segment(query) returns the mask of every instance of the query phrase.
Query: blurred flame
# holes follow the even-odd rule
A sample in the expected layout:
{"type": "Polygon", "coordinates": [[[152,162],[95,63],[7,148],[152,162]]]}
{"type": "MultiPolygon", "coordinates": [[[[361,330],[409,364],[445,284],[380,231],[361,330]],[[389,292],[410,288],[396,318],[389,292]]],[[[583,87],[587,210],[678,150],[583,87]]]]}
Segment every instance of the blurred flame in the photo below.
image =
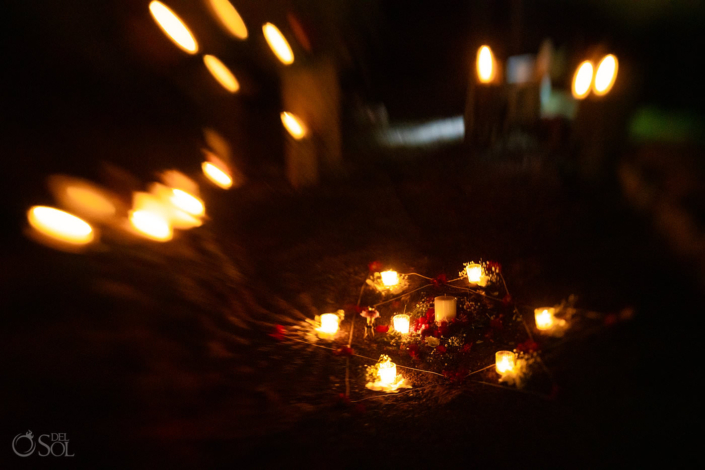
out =
{"type": "Polygon", "coordinates": [[[76,186],[68,186],[65,191],[67,196],[85,209],[85,212],[89,212],[101,217],[108,217],[115,214],[115,207],[108,199],[98,192],[86,187],[76,186]]]}
{"type": "Polygon", "coordinates": [[[589,95],[593,76],[593,63],[587,60],[580,64],[576,71],[573,79],[572,92],[573,96],[577,99],[583,99],[589,95]]]}
{"type": "Polygon", "coordinates": [[[93,228],[85,221],[67,212],[55,208],[44,206],[34,206],[29,210],[27,215],[30,225],[41,234],[49,237],[54,240],[75,245],[84,245],[90,243],[94,238],[93,228]]]}
{"type": "Polygon", "coordinates": [[[223,189],[228,189],[232,186],[233,182],[231,177],[225,172],[215,165],[209,162],[202,162],[202,169],[207,178],[212,182],[223,189]]]}
{"type": "Polygon", "coordinates": [[[239,90],[240,86],[236,78],[228,68],[216,57],[212,55],[205,55],[203,59],[207,68],[211,74],[218,82],[222,87],[233,94],[239,90]]]}
{"type": "Polygon", "coordinates": [[[198,50],[198,45],[193,35],[183,21],[169,8],[161,2],[154,0],[149,5],[150,11],[154,19],[163,31],[176,45],[189,54],[195,54],[198,50]]]}
{"type": "Polygon", "coordinates": [[[280,115],[282,123],[287,130],[294,139],[299,140],[306,136],[306,131],[305,127],[299,118],[295,115],[291,113],[287,112],[282,112],[280,115]]]}
{"type": "Polygon", "coordinates": [[[271,23],[265,23],[262,28],[266,40],[272,50],[277,57],[283,64],[288,65],[294,62],[294,57],[293,52],[287,40],[276,26],[271,23]]]}
{"type": "Polygon", "coordinates": [[[609,54],[602,59],[598,65],[593,85],[593,90],[597,96],[601,96],[607,94],[615,83],[618,69],[618,62],[616,56],[609,54]]]}
{"type": "Polygon", "coordinates": [[[109,219],[115,215],[116,211],[115,200],[107,191],[87,181],[77,178],[61,175],[54,175],[49,178],[49,188],[61,207],[65,208],[81,217],[104,221],[109,219]]]}
{"type": "Polygon", "coordinates": [[[230,34],[239,39],[245,40],[248,36],[248,31],[243,19],[231,3],[227,0],[209,0],[209,3],[215,15],[220,21],[223,26],[230,34]]]}
{"type": "Polygon", "coordinates": [[[130,222],[137,231],[147,238],[157,241],[167,241],[172,239],[173,235],[172,229],[169,223],[162,217],[155,213],[144,210],[130,211],[130,222]]]}
{"type": "Polygon", "coordinates": [[[158,183],[152,183],[149,188],[150,196],[153,196],[154,200],[148,200],[141,196],[135,206],[144,207],[144,204],[149,204],[153,211],[159,213],[163,218],[169,222],[174,229],[189,229],[201,226],[202,222],[199,217],[204,215],[205,211],[205,207],[202,201],[197,197],[184,190],[166,186],[158,183]]]}
{"type": "Polygon", "coordinates": [[[186,192],[179,189],[172,189],[172,195],[169,200],[176,207],[193,216],[202,216],[205,212],[205,207],[202,200],[186,192]]]}
{"type": "Polygon", "coordinates": [[[157,197],[151,194],[143,192],[135,192],[133,195],[133,209],[129,215],[130,222],[135,230],[141,235],[147,238],[158,241],[169,241],[173,236],[171,221],[172,216],[170,208],[166,205],[157,197]]]}
{"type": "Polygon", "coordinates": [[[478,77],[481,83],[489,83],[493,80],[495,72],[494,59],[492,52],[489,46],[484,45],[479,48],[477,55],[477,69],[478,77]]]}

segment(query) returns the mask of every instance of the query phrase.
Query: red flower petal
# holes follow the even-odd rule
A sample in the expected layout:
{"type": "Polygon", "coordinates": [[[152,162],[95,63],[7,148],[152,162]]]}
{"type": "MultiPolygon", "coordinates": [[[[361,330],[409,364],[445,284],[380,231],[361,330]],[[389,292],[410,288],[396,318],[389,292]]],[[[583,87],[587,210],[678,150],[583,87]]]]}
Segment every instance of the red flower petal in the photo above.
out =
{"type": "Polygon", "coordinates": [[[369,262],[368,267],[370,272],[378,272],[382,270],[383,266],[381,262],[379,261],[374,261],[370,263],[369,262]]]}
{"type": "Polygon", "coordinates": [[[383,333],[387,333],[389,330],[389,326],[387,325],[379,325],[375,327],[376,332],[383,333]]]}
{"type": "Polygon", "coordinates": [[[333,349],[333,354],[337,356],[351,356],[354,354],[354,350],[351,348],[347,346],[343,346],[339,348],[334,350],[333,349]]]}

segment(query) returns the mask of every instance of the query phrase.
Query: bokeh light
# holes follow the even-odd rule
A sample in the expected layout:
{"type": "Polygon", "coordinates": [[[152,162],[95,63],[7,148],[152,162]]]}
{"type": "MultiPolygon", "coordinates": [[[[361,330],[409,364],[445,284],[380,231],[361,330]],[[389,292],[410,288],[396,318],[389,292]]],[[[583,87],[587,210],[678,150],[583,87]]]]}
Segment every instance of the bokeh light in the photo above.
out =
{"type": "Polygon", "coordinates": [[[234,93],[238,91],[240,87],[239,83],[231,71],[216,57],[212,55],[205,55],[203,59],[204,63],[211,74],[218,82],[224,88],[231,93],[234,93]]]}
{"type": "Polygon", "coordinates": [[[572,86],[572,90],[573,96],[577,99],[583,99],[589,95],[593,76],[593,66],[592,62],[586,60],[579,65],[574,75],[572,86]]]}
{"type": "Polygon", "coordinates": [[[139,233],[145,237],[153,240],[162,242],[170,240],[173,236],[173,231],[168,221],[162,216],[156,213],[145,210],[130,211],[130,221],[132,225],[139,233]]]}
{"type": "Polygon", "coordinates": [[[228,189],[232,186],[233,182],[231,177],[222,169],[210,162],[202,162],[202,169],[206,177],[213,183],[223,189],[228,189]]]}
{"type": "Polygon", "coordinates": [[[248,30],[242,18],[233,5],[227,0],[209,0],[209,4],[214,14],[225,29],[227,31],[235,38],[243,40],[248,37],[248,30]]]}
{"type": "Polygon", "coordinates": [[[483,45],[478,49],[477,58],[477,71],[478,77],[481,83],[490,83],[494,79],[495,73],[495,67],[493,54],[489,46],[483,45]]]}
{"type": "Polygon", "coordinates": [[[271,23],[265,23],[262,28],[265,38],[270,47],[279,60],[284,64],[288,65],[294,62],[294,54],[287,40],[276,26],[271,23]]]}
{"type": "Polygon", "coordinates": [[[295,115],[289,112],[282,112],[280,115],[283,124],[289,133],[294,139],[299,140],[306,136],[307,131],[305,127],[299,118],[295,115]]]}
{"type": "Polygon", "coordinates": [[[60,206],[69,211],[90,220],[94,220],[107,221],[116,215],[116,205],[115,197],[111,195],[108,191],[96,185],[84,180],[78,178],[61,175],[54,175],[49,178],[49,188],[60,206]]]}
{"type": "Polygon", "coordinates": [[[194,36],[182,20],[169,8],[161,2],[155,0],[150,3],[149,8],[154,19],[167,36],[181,49],[190,54],[195,54],[198,50],[198,45],[194,36]]]}
{"type": "Polygon", "coordinates": [[[39,233],[53,240],[74,245],[84,245],[90,243],[94,238],[94,232],[90,224],[80,218],[69,213],[52,207],[44,206],[34,206],[29,210],[27,215],[29,224],[39,233]]]}
{"type": "Polygon", "coordinates": [[[203,202],[198,198],[186,192],[179,189],[172,189],[172,195],[170,198],[170,202],[176,207],[193,216],[202,216],[205,212],[205,207],[203,202]]]}
{"type": "Polygon", "coordinates": [[[614,55],[609,54],[602,59],[598,65],[593,85],[593,90],[596,95],[601,96],[606,94],[610,91],[616,80],[618,69],[618,60],[614,55]]]}

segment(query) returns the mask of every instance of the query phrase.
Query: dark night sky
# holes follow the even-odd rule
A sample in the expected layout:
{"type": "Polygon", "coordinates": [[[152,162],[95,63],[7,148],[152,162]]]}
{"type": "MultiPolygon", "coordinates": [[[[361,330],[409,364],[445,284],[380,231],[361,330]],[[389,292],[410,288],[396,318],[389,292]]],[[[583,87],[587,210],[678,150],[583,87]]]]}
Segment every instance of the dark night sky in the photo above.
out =
{"type": "MultiPolygon", "coordinates": [[[[247,120],[244,130],[233,131],[232,138],[266,128],[267,116],[275,116],[270,124],[277,127],[278,88],[273,68],[268,68],[259,42],[229,43],[214,33],[201,38],[211,48],[216,48],[234,64],[241,64],[257,90],[255,99],[244,93],[227,110],[222,96],[205,87],[212,86],[204,72],[195,76],[193,58],[179,53],[151,23],[145,1],[107,2],[29,0],[12,2],[5,8],[9,27],[3,30],[6,49],[2,96],[6,161],[11,165],[10,182],[21,181],[17,174],[29,177],[39,168],[46,172],[81,172],[100,159],[117,160],[143,174],[161,166],[163,161],[190,162],[197,150],[201,124],[230,122],[241,105],[251,114],[261,113],[260,120],[247,120]]],[[[376,41],[367,44],[370,75],[369,98],[387,105],[392,119],[418,119],[462,113],[468,76],[476,45],[487,40],[496,44],[503,57],[511,52],[511,0],[420,2],[382,0],[376,41]]],[[[632,2],[536,0],[523,2],[521,52],[535,52],[543,37],[552,37],[557,46],[565,44],[575,51],[603,41],[629,61],[636,61],[643,72],[642,101],[676,109],[704,110],[705,102],[699,71],[701,26],[705,17],[703,3],[646,1],[634,7],[632,2]]],[[[281,150],[265,146],[273,139],[265,139],[261,147],[247,149],[248,153],[265,159],[281,150]]]]}

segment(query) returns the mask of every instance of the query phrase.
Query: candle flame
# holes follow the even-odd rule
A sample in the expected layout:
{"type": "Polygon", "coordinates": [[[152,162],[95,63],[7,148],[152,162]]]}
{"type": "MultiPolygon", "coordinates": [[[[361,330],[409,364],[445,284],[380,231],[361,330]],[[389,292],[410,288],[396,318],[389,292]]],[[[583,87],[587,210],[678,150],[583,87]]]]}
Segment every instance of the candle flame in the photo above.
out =
{"type": "Polygon", "coordinates": [[[273,52],[283,64],[288,65],[294,62],[294,54],[288,42],[279,29],[271,23],[265,23],[262,28],[266,40],[273,52]]]}
{"type": "Polygon", "coordinates": [[[593,66],[592,62],[586,60],[580,64],[576,71],[574,76],[572,90],[573,96],[577,99],[583,99],[589,95],[593,76],[593,66]]]}
{"type": "Polygon", "coordinates": [[[617,59],[614,55],[610,54],[602,59],[598,65],[594,80],[593,89],[596,95],[600,96],[605,95],[610,91],[616,80],[618,68],[618,63],[617,59]]]}
{"type": "Polygon", "coordinates": [[[398,332],[402,334],[408,334],[410,327],[410,319],[409,315],[404,314],[394,315],[393,319],[394,329],[398,332]]]}
{"type": "Polygon", "coordinates": [[[481,282],[482,278],[483,272],[482,266],[480,264],[472,263],[467,266],[466,270],[469,282],[473,284],[477,284],[481,282]]]}
{"type": "Polygon", "coordinates": [[[515,354],[510,351],[497,351],[496,354],[496,371],[501,374],[512,371],[515,366],[515,354]]]}
{"type": "Polygon", "coordinates": [[[494,58],[491,50],[489,46],[484,45],[479,48],[477,55],[477,69],[478,77],[481,83],[490,83],[494,77],[494,58]]]}
{"type": "Polygon", "coordinates": [[[394,384],[396,381],[397,376],[396,371],[396,364],[392,362],[390,358],[386,357],[384,361],[379,364],[378,373],[379,381],[384,385],[388,386],[394,384]]]}
{"type": "Polygon", "coordinates": [[[295,115],[289,112],[282,112],[280,115],[282,123],[289,133],[294,139],[299,140],[306,136],[306,130],[303,124],[299,118],[295,115]]]}
{"type": "Polygon", "coordinates": [[[339,327],[339,323],[340,317],[336,314],[331,313],[327,313],[320,316],[321,326],[316,330],[323,333],[334,334],[338,331],[339,327]]]}
{"type": "Polygon", "coordinates": [[[215,165],[209,162],[202,162],[202,169],[207,178],[216,185],[224,189],[228,189],[232,186],[233,182],[232,178],[224,171],[215,165]]]}
{"type": "Polygon", "coordinates": [[[535,318],[537,329],[542,330],[546,330],[551,328],[554,324],[554,320],[552,310],[554,309],[537,309],[535,313],[535,318]]]}
{"type": "Polygon", "coordinates": [[[205,207],[202,201],[198,198],[180,189],[172,189],[172,195],[169,200],[176,207],[193,216],[202,216],[205,212],[205,207]]]}
{"type": "Polygon", "coordinates": [[[84,245],[90,243],[94,238],[93,228],[86,222],[80,218],[69,213],[55,208],[44,206],[34,206],[27,213],[28,221],[32,227],[40,233],[54,240],[67,243],[74,245],[84,245]]]}
{"type": "Polygon", "coordinates": [[[399,277],[397,272],[392,270],[388,270],[381,273],[382,283],[386,286],[390,287],[399,284],[399,277]]]}
{"type": "Polygon", "coordinates": [[[203,57],[204,63],[211,74],[221,86],[231,93],[236,93],[240,88],[239,82],[230,70],[216,57],[212,55],[206,55],[203,57]]]}
{"type": "Polygon", "coordinates": [[[183,21],[169,8],[161,2],[154,0],[149,5],[150,12],[157,23],[165,34],[181,49],[190,54],[195,54],[198,50],[198,45],[193,35],[183,21]]]}
{"type": "Polygon", "coordinates": [[[131,211],[129,216],[131,224],[138,232],[147,238],[157,241],[164,242],[172,239],[173,234],[172,229],[167,219],[157,213],[146,210],[139,210],[135,211],[131,211]]]}
{"type": "Polygon", "coordinates": [[[210,5],[215,15],[220,21],[224,28],[233,36],[244,41],[248,36],[248,31],[243,19],[231,3],[227,0],[209,0],[210,5]]]}

